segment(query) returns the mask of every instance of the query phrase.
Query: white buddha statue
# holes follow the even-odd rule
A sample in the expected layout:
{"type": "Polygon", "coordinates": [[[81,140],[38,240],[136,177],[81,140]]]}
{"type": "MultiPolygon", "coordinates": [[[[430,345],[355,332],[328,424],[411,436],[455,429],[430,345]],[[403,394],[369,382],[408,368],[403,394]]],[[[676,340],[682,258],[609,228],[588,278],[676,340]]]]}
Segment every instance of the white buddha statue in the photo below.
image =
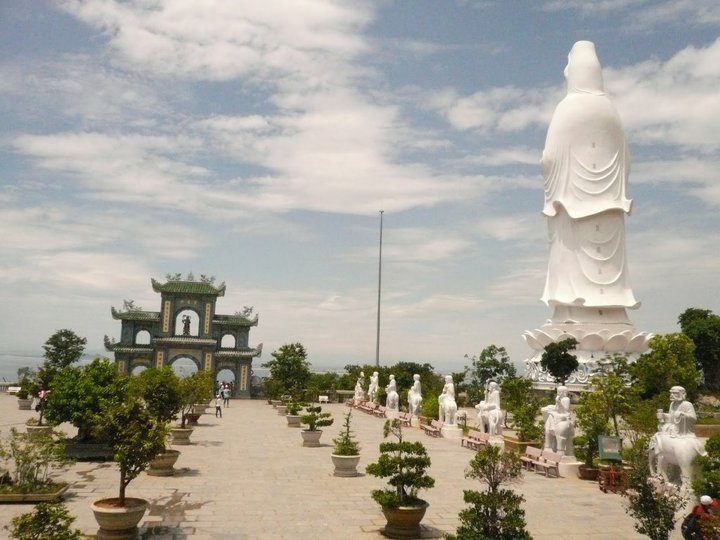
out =
{"type": "Polygon", "coordinates": [[[593,43],[579,40],[571,49],[565,71],[568,95],[557,105],[550,124],[541,161],[545,195],[543,214],[547,216],[550,245],[550,257],[542,300],[554,308],[553,320],[583,322],[596,319],[597,308],[635,308],[639,306],[630,287],[626,259],[624,217],[631,211],[631,201],[625,197],[630,166],[628,149],[622,125],[618,113],[604,90],[601,68],[593,43]]]}
{"type": "Polygon", "coordinates": [[[413,384],[411,388],[408,392],[408,406],[409,414],[413,417],[419,416],[420,412],[420,405],[422,401],[421,386],[420,379],[420,375],[414,373],[413,378],[413,384]]]}
{"type": "Polygon", "coordinates": [[[567,387],[558,385],[555,403],[542,408],[542,414],[545,421],[545,440],[544,449],[557,452],[565,456],[573,456],[573,448],[574,424],[571,417],[570,400],[567,387]]]}
{"type": "Polygon", "coordinates": [[[371,376],[368,388],[368,400],[372,402],[376,400],[379,388],[379,374],[376,370],[371,376]]]}
{"type": "Polygon", "coordinates": [[[456,422],[457,404],[455,398],[455,394],[454,383],[451,375],[447,375],[445,378],[445,383],[442,392],[438,398],[439,410],[439,421],[449,425],[454,425],[456,422]]]}
{"type": "Polygon", "coordinates": [[[477,413],[477,424],[481,432],[486,432],[492,436],[498,436],[502,435],[503,421],[504,415],[500,405],[500,387],[495,381],[489,381],[485,394],[485,399],[475,406],[477,413]]]}
{"type": "Polygon", "coordinates": [[[386,393],[386,408],[391,411],[399,411],[399,396],[397,390],[395,376],[391,374],[389,377],[389,382],[385,389],[386,393]]]}
{"type": "Polygon", "coordinates": [[[364,372],[360,372],[360,374],[357,380],[355,387],[354,400],[357,401],[361,401],[365,400],[365,393],[363,388],[364,380],[364,372]]]}

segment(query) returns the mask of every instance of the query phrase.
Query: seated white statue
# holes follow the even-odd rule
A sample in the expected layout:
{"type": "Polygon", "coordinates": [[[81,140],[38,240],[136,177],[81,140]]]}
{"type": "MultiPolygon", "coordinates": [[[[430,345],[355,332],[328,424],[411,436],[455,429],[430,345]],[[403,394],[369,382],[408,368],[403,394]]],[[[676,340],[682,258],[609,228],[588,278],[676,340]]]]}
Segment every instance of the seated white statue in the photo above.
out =
{"type": "Polygon", "coordinates": [[[485,399],[475,406],[477,413],[477,424],[480,431],[493,436],[502,435],[502,426],[504,415],[500,405],[500,390],[499,386],[496,382],[492,381],[488,385],[485,394],[485,399]]]}
{"type": "Polygon", "coordinates": [[[452,376],[448,375],[445,378],[445,384],[442,393],[438,398],[439,408],[439,421],[448,425],[454,425],[456,421],[457,405],[455,398],[455,391],[452,376]]]}
{"type": "Polygon", "coordinates": [[[414,380],[413,385],[408,392],[408,405],[409,415],[417,417],[420,413],[420,406],[422,401],[421,388],[420,377],[417,373],[412,376],[414,380]]]}
{"type": "Polygon", "coordinates": [[[697,456],[706,456],[704,446],[694,433],[694,427],[697,418],[694,407],[686,398],[686,393],[684,388],[680,386],[673,386],[670,390],[671,403],[668,412],[664,413],[661,409],[657,411],[657,417],[659,421],[658,432],[654,434],[650,441],[649,448],[649,467],[652,475],[660,475],[665,481],[669,480],[667,464],[677,465],[680,470],[680,486],[689,489],[694,470],[694,464],[697,456]]]}
{"type": "Polygon", "coordinates": [[[564,386],[558,386],[555,404],[546,406],[542,408],[542,413],[545,420],[545,441],[544,448],[568,456],[573,456],[573,451],[574,424],[572,420],[570,410],[570,400],[568,396],[568,389],[564,386]]]}
{"type": "Polygon", "coordinates": [[[377,371],[371,375],[368,390],[368,400],[372,402],[376,400],[379,388],[379,375],[377,371]]]}
{"type": "Polygon", "coordinates": [[[389,377],[389,382],[385,389],[386,391],[386,409],[393,411],[399,411],[399,397],[396,386],[395,376],[391,374],[389,377]]]}
{"type": "Polygon", "coordinates": [[[359,377],[357,380],[355,387],[354,400],[357,401],[363,401],[365,398],[365,393],[363,388],[364,378],[364,374],[365,373],[361,372],[359,377]]]}

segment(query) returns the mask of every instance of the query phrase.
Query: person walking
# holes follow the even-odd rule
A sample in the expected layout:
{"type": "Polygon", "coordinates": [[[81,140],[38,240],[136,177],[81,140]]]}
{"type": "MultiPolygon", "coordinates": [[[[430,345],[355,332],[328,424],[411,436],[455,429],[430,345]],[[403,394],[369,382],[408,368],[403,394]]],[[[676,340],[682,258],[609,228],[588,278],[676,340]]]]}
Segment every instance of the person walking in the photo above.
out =
{"type": "Polygon", "coordinates": [[[222,403],[220,394],[218,392],[215,397],[215,416],[221,418],[222,418],[222,403]]]}
{"type": "Polygon", "coordinates": [[[222,392],[222,396],[224,405],[225,407],[229,407],[230,398],[231,394],[231,391],[228,385],[224,385],[222,392]]]}

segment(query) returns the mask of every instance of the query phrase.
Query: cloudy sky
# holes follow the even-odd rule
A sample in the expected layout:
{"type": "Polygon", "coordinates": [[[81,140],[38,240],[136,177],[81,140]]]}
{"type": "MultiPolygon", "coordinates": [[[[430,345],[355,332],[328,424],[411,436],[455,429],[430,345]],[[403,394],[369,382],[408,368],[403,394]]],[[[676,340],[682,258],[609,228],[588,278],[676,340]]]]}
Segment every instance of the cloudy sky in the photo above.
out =
{"type": "Polygon", "coordinates": [[[632,286],[643,307],[630,314],[639,331],[676,332],[678,315],[689,306],[720,310],[720,217],[720,4],[715,0],[390,1],[340,0],[6,0],[0,6],[0,294],[5,314],[0,325],[0,364],[42,353],[41,344],[58,328],[70,328],[88,338],[88,352],[103,354],[103,334],[118,338],[120,326],[109,313],[128,299],[147,310],[160,310],[149,281],[176,272],[213,275],[228,286],[217,311],[230,314],[252,304],[261,317],[251,335],[251,345],[264,342],[264,359],[284,342],[303,341],[316,368],[375,361],[380,210],[384,210],[381,362],[417,361],[454,371],[488,344],[504,345],[518,365],[530,352],[520,334],[541,325],[551,312],[540,302],[548,253],[539,160],[552,110],[565,93],[563,71],[571,44],[580,39],[595,41],[607,88],[624,121],[634,162],[629,190],[635,208],[626,222],[632,286]]]}

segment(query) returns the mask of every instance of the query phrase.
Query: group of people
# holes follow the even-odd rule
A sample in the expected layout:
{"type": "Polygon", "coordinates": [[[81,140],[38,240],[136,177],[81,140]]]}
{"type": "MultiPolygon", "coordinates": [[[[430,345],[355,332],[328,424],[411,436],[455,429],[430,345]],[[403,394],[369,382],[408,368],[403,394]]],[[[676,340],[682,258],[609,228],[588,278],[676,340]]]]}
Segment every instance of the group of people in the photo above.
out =
{"type": "Polygon", "coordinates": [[[232,382],[229,383],[224,381],[218,384],[215,397],[215,415],[217,419],[217,417],[222,418],[222,407],[229,407],[230,399],[232,392],[232,382]]]}

